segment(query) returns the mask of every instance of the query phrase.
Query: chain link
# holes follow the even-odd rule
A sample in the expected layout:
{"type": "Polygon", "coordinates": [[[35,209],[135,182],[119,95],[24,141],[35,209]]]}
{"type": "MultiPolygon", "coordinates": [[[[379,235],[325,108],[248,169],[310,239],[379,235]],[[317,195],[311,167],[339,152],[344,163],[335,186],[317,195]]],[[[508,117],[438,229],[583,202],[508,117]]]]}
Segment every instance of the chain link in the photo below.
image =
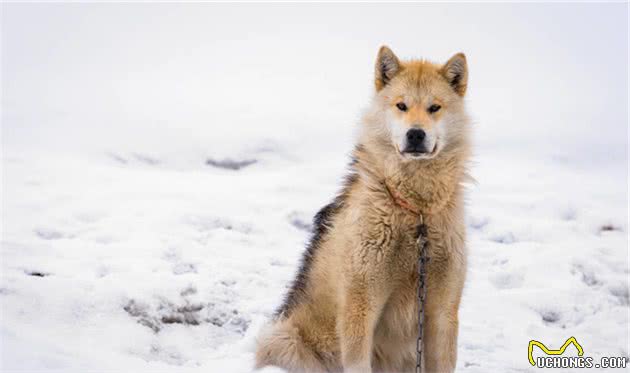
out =
{"type": "Polygon", "coordinates": [[[429,260],[426,254],[428,243],[428,228],[424,223],[422,215],[419,216],[419,224],[417,227],[417,239],[416,243],[418,248],[418,261],[417,265],[418,277],[418,291],[417,295],[418,301],[418,334],[416,350],[416,373],[422,373],[423,334],[424,315],[426,294],[426,264],[429,260]]]}

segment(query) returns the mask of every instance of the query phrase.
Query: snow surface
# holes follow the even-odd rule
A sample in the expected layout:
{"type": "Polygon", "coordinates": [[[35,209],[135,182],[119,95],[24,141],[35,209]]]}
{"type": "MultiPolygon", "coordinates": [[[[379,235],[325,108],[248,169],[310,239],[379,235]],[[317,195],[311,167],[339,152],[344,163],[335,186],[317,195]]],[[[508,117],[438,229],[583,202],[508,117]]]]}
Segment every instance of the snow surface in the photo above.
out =
{"type": "Polygon", "coordinates": [[[386,42],[401,56],[429,56],[441,62],[460,49],[468,54],[471,76],[468,104],[474,120],[476,148],[471,172],[477,182],[468,186],[469,273],[461,308],[458,372],[506,372],[538,370],[527,362],[527,343],[534,338],[554,349],[574,335],[588,356],[629,356],[627,126],[627,9],[625,4],[447,4],[261,5],[243,4],[2,4],[2,202],[0,362],[3,371],[157,371],[250,372],[256,333],[279,304],[295,272],[309,233],[312,216],[338,191],[358,118],[370,95],[372,64],[378,45],[386,42]],[[384,12],[396,14],[395,19],[383,19],[384,12]]]}

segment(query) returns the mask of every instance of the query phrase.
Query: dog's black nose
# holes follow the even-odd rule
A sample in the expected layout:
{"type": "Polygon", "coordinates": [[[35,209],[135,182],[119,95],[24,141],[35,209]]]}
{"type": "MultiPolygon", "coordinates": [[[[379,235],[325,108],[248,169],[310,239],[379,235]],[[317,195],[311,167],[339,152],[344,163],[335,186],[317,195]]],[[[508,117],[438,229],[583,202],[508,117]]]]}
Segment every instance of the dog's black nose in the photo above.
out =
{"type": "Polygon", "coordinates": [[[414,128],[411,129],[406,132],[407,143],[407,147],[414,148],[420,148],[423,143],[423,141],[426,136],[425,130],[414,128]]]}

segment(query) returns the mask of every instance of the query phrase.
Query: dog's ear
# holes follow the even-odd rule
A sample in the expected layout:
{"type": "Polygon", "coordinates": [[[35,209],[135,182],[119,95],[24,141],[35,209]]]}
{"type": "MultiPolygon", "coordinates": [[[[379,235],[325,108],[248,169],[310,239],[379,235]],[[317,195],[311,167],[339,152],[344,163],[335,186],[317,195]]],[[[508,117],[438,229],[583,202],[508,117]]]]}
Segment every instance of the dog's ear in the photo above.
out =
{"type": "Polygon", "coordinates": [[[463,53],[458,53],[449,59],[447,63],[442,67],[441,72],[448,82],[458,95],[464,96],[467,88],[468,73],[466,57],[463,53]]]}
{"type": "Polygon", "coordinates": [[[401,67],[399,60],[393,52],[386,46],[382,46],[379,51],[375,67],[375,86],[377,91],[379,91],[390,82],[393,77],[400,71],[401,67]]]}

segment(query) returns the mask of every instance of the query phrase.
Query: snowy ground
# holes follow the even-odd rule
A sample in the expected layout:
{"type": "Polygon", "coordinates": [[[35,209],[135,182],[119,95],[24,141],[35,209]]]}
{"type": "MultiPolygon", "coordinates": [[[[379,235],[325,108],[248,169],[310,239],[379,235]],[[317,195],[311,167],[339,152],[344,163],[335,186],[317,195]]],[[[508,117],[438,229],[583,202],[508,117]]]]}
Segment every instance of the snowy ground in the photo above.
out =
{"type": "MultiPolygon", "coordinates": [[[[463,35],[445,34],[440,46],[428,40],[421,52],[414,38],[401,38],[410,23],[393,23],[383,39],[368,32],[373,21],[380,20],[381,9],[368,7],[352,29],[345,25],[352,7],[336,8],[325,31],[304,20],[329,14],[323,6],[291,7],[293,38],[310,41],[288,48],[283,28],[270,21],[285,14],[271,11],[263,26],[257,15],[264,7],[244,13],[237,23],[225,21],[225,35],[197,33],[235,15],[229,10],[156,7],[101,8],[95,13],[89,4],[75,7],[3,6],[2,221],[0,303],[1,370],[251,372],[254,342],[258,330],[280,302],[295,271],[315,212],[332,198],[338,187],[351,148],[353,123],[369,95],[372,63],[378,44],[385,40],[402,49],[401,56],[423,53],[445,59],[457,44],[468,53],[472,74],[469,104],[475,121],[476,147],[472,174],[478,182],[468,186],[469,273],[461,308],[458,372],[534,371],[527,361],[527,343],[534,338],[554,349],[574,335],[588,356],[630,356],[628,331],[630,299],[628,286],[627,97],[627,60],[613,59],[628,41],[608,38],[617,31],[624,8],[601,11],[586,6],[565,19],[567,9],[496,8],[504,17],[490,17],[463,35]],[[497,31],[505,28],[510,23],[509,38],[531,46],[520,58],[518,89],[502,86],[507,75],[492,72],[504,64],[489,44],[506,42],[497,31]],[[517,19],[526,10],[541,26],[566,42],[548,42],[547,32],[523,33],[517,19]],[[556,66],[545,70],[528,64],[528,55],[541,56],[561,43],[565,48],[548,60],[556,66]],[[594,17],[602,26],[582,35],[583,17],[594,17]],[[546,88],[531,95],[533,76],[542,77],[546,88]],[[176,57],[150,64],[167,50],[176,57]],[[606,98],[592,92],[596,85],[606,86],[606,98]],[[583,45],[602,59],[579,54],[583,45]],[[209,57],[218,48],[226,52],[220,60],[209,57]],[[339,62],[326,56],[331,50],[343,56],[339,62]],[[366,41],[350,43],[361,29],[366,41]],[[112,38],[117,46],[94,43],[112,38]],[[139,18],[146,29],[134,33],[139,18]],[[117,28],[106,29],[114,18],[117,28]]],[[[434,5],[421,11],[429,25],[464,17],[472,10],[462,7],[446,12],[434,5]]]]}
{"type": "MultiPolygon", "coordinates": [[[[98,159],[10,156],[5,159],[4,223],[2,276],[2,324],[4,368],[25,369],[168,369],[171,365],[217,371],[249,371],[255,332],[277,305],[296,268],[312,216],[336,188],[342,168],[317,161],[276,159],[273,152],[251,154],[258,162],[236,171],[205,165],[203,158],[191,169],[171,168],[161,160],[135,154],[104,155],[98,159]]],[[[527,367],[526,344],[532,338],[556,345],[574,334],[590,355],[628,356],[627,339],[628,317],[626,187],[615,173],[572,170],[562,161],[523,162],[493,156],[478,159],[474,172],[479,184],[470,188],[469,226],[470,272],[461,311],[460,370],[474,372],[522,370],[527,367]]]]}

